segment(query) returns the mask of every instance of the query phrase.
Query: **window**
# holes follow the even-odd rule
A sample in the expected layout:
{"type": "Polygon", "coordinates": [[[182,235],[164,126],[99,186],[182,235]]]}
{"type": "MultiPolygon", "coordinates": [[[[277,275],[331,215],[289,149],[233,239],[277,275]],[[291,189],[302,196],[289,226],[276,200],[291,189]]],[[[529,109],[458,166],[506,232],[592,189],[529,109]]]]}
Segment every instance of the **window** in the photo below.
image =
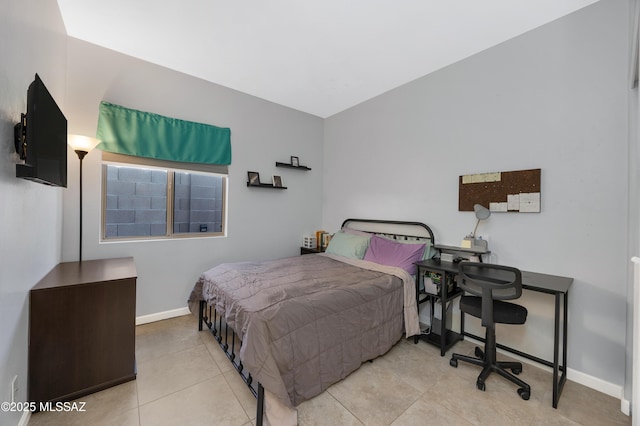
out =
{"type": "MultiPolygon", "coordinates": [[[[141,164],[105,162],[103,166],[103,240],[128,239],[175,238],[201,236],[225,236],[227,174],[187,170],[148,164],[159,163],[142,159],[138,159],[141,164]]],[[[195,166],[188,163],[187,167],[195,166]]]]}
{"type": "Polygon", "coordinates": [[[200,173],[174,172],[173,210],[173,233],[211,232],[220,234],[223,230],[223,200],[225,177],[200,173]]]}

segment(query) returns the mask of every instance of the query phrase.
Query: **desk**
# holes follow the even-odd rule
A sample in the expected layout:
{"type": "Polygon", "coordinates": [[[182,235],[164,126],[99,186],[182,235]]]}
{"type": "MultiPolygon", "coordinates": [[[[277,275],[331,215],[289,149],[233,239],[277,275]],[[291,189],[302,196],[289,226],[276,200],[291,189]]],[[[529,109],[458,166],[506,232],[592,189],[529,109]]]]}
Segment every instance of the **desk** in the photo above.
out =
{"type": "MultiPolygon", "coordinates": [[[[553,407],[557,408],[559,398],[566,380],[567,368],[567,339],[568,317],[568,295],[570,287],[573,282],[573,278],[538,273],[526,271],[522,271],[522,289],[554,295],[555,309],[553,362],[545,360],[498,343],[496,347],[553,368],[553,407]],[[562,360],[560,360],[560,321],[562,321],[562,360]],[[561,317],[561,298],[563,307],[561,317]]],[[[451,262],[446,262],[435,259],[416,262],[419,277],[416,281],[416,288],[419,289],[419,283],[425,271],[431,271],[445,275],[449,274],[453,278],[458,276],[458,264],[451,262]]],[[[483,341],[485,339],[464,331],[464,314],[462,314],[460,326],[460,335],[483,341]]],[[[440,297],[447,295],[446,289],[440,289],[440,297]]],[[[442,324],[446,324],[445,313],[443,304],[443,317],[442,324]]],[[[493,278],[500,278],[498,273],[489,275],[493,278]]],[[[441,355],[445,354],[441,345],[441,355]]],[[[482,275],[487,275],[485,270],[482,275]]]]}

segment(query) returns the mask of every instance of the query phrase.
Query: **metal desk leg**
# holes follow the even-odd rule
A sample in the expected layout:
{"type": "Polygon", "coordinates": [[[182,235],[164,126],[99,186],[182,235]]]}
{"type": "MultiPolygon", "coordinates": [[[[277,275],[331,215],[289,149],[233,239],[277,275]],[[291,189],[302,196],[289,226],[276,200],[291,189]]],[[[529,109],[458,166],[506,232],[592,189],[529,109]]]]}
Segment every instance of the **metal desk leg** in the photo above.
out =
{"type": "Polygon", "coordinates": [[[559,298],[560,296],[557,292],[555,295],[555,321],[554,340],[553,371],[553,407],[557,409],[558,395],[558,382],[559,360],[559,336],[560,308],[560,302],[559,298]]]}
{"type": "MultiPolygon", "coordinates": [[[[563,349],[562,364],[561,368],[562,372],[559,383],[557,386],[557,393],[558,394],[554,393],[553,407],[557,409],[558,402],[565,383],[567,378],[567,346],[568,314],[568,290],[563,296],[564,307],[563,318],[563,349]]],[[[560,297],[559,293],[557,297],[560,297]]]]}
{"type": "Polygon", "coordinates": [[[553,381],[553,407],[557,408],[559,399],[567,377],[567,341],[568,319],[568,292],[563,295],[560,293],[555,293],[555,321],[554,352],[553,381]],[[562,365],[559,365],[559,348],[560,340],[559,336],[560,306],[560,297],[563,296],[563,342],[562,365]],[[562,373],[558,379],[560,369],[562,373]]]}
{"type": "Polygon", "coordinates": [[[460,339],[461,341],[464,340],[465,332],[465,327],[464,329],[465,323],[465,315],[463,311],[461,309],[460,312],[460,339]]]}
{"type": "MultiPolygon", "coordinates": [[[[446,337],[447,333],[446,328],[447,316],[446,307],[447,285],[446,272],[443,271],[442,273],[440,289],[441,289],[440,302],[441,308],[440,331],[440,350],[442,358],[445,354],[446,342],[446,337]]],[[[434,311],[435,307],[432,302],[432,318],[435,318],[434,311]]]]}

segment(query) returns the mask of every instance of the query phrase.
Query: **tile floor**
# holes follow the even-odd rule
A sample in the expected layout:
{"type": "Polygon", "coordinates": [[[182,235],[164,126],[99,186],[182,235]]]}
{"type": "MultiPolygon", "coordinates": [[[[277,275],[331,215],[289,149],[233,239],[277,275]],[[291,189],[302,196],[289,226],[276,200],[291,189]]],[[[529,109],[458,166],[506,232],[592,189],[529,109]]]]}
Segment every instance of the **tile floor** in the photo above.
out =
{"type": "MultiPolygon", "coordinates": [[[[423,342],[415,345],[412,340],[402,340],[387,354],[371,363],[366,363],[358,370],[326,391],[298,407],[300,425],[509,425],[631,425],[631,419],[620,412],[620,401],[570,381],[566,384],[557,410],[551,407],[551,374],[526,364],[521,377],[532,386],[530,401],[521,400],[514,385],[493,374],[487,381],[485,393],[475,389],[478,368],[462,363],[455,369],[448,365],[449,356],[440,357],[436,348],[423,342]]],[[[137,327],[136,351],[138,371],[137,380],[81,398],[86,404],[86,412],[64,413],[43,412],[32,415],[28,425],[172,425],[253,425],[255,420],[255,400],[208,331],[198,332],[196,318],[189,315],[137,327]]],[[[461,342],[453,348],[457,352],[473,353],[473,346],[470,342],[461,342]]]]}

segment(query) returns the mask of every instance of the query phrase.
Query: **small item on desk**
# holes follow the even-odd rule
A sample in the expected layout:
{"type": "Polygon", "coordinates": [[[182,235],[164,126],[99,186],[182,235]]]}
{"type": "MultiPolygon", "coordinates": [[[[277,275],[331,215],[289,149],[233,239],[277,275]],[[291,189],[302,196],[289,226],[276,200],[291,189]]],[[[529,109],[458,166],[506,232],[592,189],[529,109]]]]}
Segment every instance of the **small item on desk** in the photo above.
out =
{"type": "Polygon", "coordinates": [[[488,243],[487,240],[483,240],[481,235],[479,238],[473,240],[473,247],[471,247],[478,250],[482,250],[486,251],[488,247],[488,243]]]}
{"type": "MultiPolygon", "coordinates": [[[[431,275],[427,276],[425,276],[423,280],[424,289],[425,293],[434,295],[438,295],[439,291],[436,283],[432,280],[431,275]]],[[[439,275],[438,278],[439,280],[439,275]]]]}
{"type": "Polygon", "coordinates": [[[322,238],[322,234],[326,232],[325,230],[316,230],[315,235],[316,233],[316,249],[321,250],[322,238]]]}
{"type": "Polygon", "coordinates": [[[452,262],[454,262],[453,261],[455,257],[453,254],[449,253],[441,253],[440,257],[441,261],[452,262]]]}
{"type": "Polygon", "coordinates": [[[487,240],[483,240],[481,236],[477,238],[472,237],[474,236],[468,235],[461,243],[461,247],[464,248],[481,251],[487,251],[488,247],[488,244],[487,240]]]}
{"type": "Polygon", "coordinates": [[[303,247],[305,248],[316,249],[317,247],[317,241],[315,236],[311,235],[307,236],[303,236],[303,247]]]}
{"type": "MultiPolygon", "coordinates": [[[[429,272],[425,275],[425,279],[423,280],[425,287],[425,291],[432,294],[439,294],[441,289],[437,288],[442,284],[442,275],[438,273],[429,272]]],[[[450,275],[445,274],[445,282],[447,286],[447,292],[451,293],[453,291],[455,280],[451,280],[450,275]]]]}
{"type": "Polygon", "coordinates": [[[321,248],[324,252],[328,246],[331,240],[332,236],[332,235],[326,232],[322,234],[322,241],[321,248]]]}

